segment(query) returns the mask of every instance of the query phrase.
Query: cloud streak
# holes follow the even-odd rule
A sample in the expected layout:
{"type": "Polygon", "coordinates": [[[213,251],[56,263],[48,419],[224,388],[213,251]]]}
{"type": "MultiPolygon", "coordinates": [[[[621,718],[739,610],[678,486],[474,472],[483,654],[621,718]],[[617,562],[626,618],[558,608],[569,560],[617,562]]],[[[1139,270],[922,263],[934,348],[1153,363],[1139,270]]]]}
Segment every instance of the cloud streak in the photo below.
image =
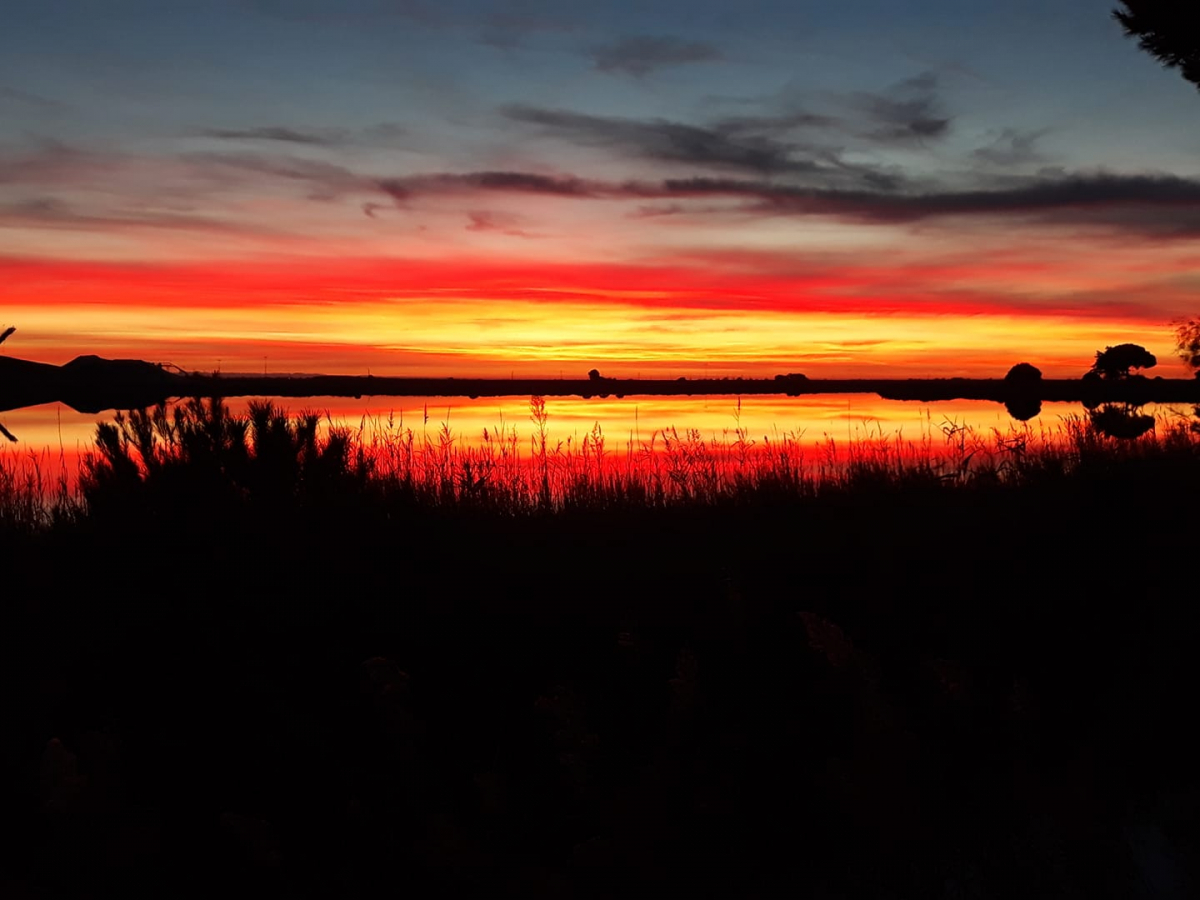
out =
{"type": "Polygon", "coordinates": [[[57,198],[45,197],[0,206],[0,227],[33,227],[44,229],[75,231],[120,231],[133,230],[160,231],[164,230],[266,236],[280,233],[271,229],[243,222],[160,209],[126,209],[107,211],[87,211],[78,209],[57,198]]]}
{"type": "MultiPolygon", "coordinates": [[[[0,184],[25,189],[5,207],[7,218],[31,225],[137,224],[159,221],[166,227],[205,227],[220,218],[229,194],[272,182],[294,184],[303,198],[313,201],[351,200],[365,215],[373,217],[386,205],[403,210],[417,210],[422,198],[463,198],[462,214],[490,207],[484,196],[502,194],[583,202],[632,202],[628,217],[649,220],[677,216],[716,222],[733,217],[812,217],[853,224],[900,225],[963,219],[1024,221],[1170,239],[1200,236],[1200,179],[1157,173],[1074,172],[1044,168],[1038,175],[985,180],[980,187],[958,188],[934,181],[917,182],[899,174],[811,162],[783,172],[734,171],[732,176],[681,173],[674,177],[616,180],[569,173],[500,169],[391,176],[360,172],[336,163],[283,153],[233,152],[191,153],[153,162],[160,184],[145,179],[150,163],[140,157],[88,152],[54,142],[43,142],[31,151],[0,157],[0,184]],[[185,207],[165,208],[162,197],[188,200],[185,207]],[[128,184],[130,190],[93,191],[94,186],[128,184]],[[205,220],[188,218],[195,209],[205,209],[205,220]]],[[[542,116],[535,119],[629,143],[650,140],[638,129],[607,131],[612,122],[599,117],[542,116]]],[[[653,144],[665,164],[673,154],[689,159],[730,158],[724,147],[683,142],[670,149],[653,144]]],[[[1021,150],[1020,135],[1006,139],[1021,150]]],[[[675,169],[691,167],[677,159],[675,169]]]]}
{"type": "MultiPolygon", "coordinates": [[[[865,224],[901,224],[955,217],[1002,218],[1029,218],[1067,224],[1106,226],[1118,230],[1167,236],[1200,235],[1200,180],[1162,174],[1064,173],[1029,179],[1002,188],[967,190],[932,189],[919,192],[809,188],[758,180],[696,177],[645,181],[609,181],[516,172],[479,172],[456,174],[444,173],[383,180],[378,186],[399,203],[427,194],[466,194],[496,192],[539,195],[582,200],[670,201],[664,205],[642,206],[635,215],[646,218],[683,214],[692,211],[683,201],[698,199],[738,201],[724,213],[824,217],[865,224]]],[[[709,206],[703,212],[714,216],[722,211],[709,206]]]]}
{"type": "Polygon", "coordinates": [[[470,194],[478,192],[500,192],[570,198],[590,198],[611,195],[614,189],[603,182],[589,181],[571,176],[554,176],[523,172],[495,171],[482,171],[466,173],[440,173],[381,179],[374,184],[400,205],[418,196],[444,194],[470,194]]]}
{"type": "Polygon", "coordinates": [[[0,105],[6,105],[10,104],[18,108],[42,112],[60,112],[67,109],[67,105],[37,94],[0,85],[0,105]]]}
{"type": "Polygon", "coordinates": [[[799,127],[828,123],[825,117],[798,112],[787,116],[731,118],[706,127],[663,119],[641,119],[592,115],[557,109],[512,105],[501,110],[508,119],[537,128],[542,136],[555,137],[580,146],[609,148],[653,161],[743,172],[759,175],[797,174],[820,175],[832,178],[881,176],[873,167],[847,165],[833,152],[816,145],[786,138],[786,134],[799,127]]]}
{"type": "Polygon", "coordinates": [[[724,57],[721,51],[711,43],[686,40],[672,36],[639,35],[627,37],[592,48],[589,53],[595,68],[603,72],[618,72],[641,78],[659,69],[684,65],[718,61],[724,57]]]}
{"type": "Polygon", "coordinates": [[[261,126],[241,129],[208,129],[203,132],[204,136],[221,140],[278,142],[322,146],[333,146],[344,142],[348,136],[348,132],[343,129],[331,129],[311,130],[299,129],[282,126],[261,126]]]}
{"type": "Polygon", "coordinates": [[[883,93],[862,92],[852,95],[848,102],[851,107],[859,110],[865,116],[866,124],[862,137],[885,144],[900,143],[920,143],[945,137],[950,131],[952,118],[944,112],[936,73],[925,73],[900,82],[883,93]]]}
{"type": "Polygon", "coordinates": [[[519,228],[520,217],[505,213],[481,210],[467,212],[469,223],[464,229],[473,232],[493,232],[507,236],[527,238],[534,236],[519,228]]]}
{"type": "Polygon", "coordinates": [[[1046,158],[1037,147],[1037,142],[1046,134],[1048,130],[1024,131],[1012,128],[1005,128],[998,133],[990,143],[976,149],[972,154],[973,158],[989,165],[1000,167],[1011,167],[1044,162],[1046,158]]]}

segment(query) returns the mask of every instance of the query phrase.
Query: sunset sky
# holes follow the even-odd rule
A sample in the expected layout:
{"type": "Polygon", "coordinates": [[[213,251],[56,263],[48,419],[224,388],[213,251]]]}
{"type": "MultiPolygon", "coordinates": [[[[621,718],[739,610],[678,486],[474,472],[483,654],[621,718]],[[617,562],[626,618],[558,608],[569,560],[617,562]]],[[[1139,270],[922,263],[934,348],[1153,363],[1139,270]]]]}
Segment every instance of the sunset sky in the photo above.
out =
{"type": "Polygon", "coordinates": [[[1159,354],[1161,375],[1187,374],[1171,352],[1170,320],[1200,313],[1200,92],[1123,37],[1109,0],[846,0],[842,2],[487,2],[399,0],[7,0],[0,35],[0,327],[18,326],[4,352],[59,364],[79,353],[142,358],[199,370],[454,375],[649,375],[998,376],[1023,359],[1055,377],[1081,374],[1099,347],[1133,341],[1159,354]]]}

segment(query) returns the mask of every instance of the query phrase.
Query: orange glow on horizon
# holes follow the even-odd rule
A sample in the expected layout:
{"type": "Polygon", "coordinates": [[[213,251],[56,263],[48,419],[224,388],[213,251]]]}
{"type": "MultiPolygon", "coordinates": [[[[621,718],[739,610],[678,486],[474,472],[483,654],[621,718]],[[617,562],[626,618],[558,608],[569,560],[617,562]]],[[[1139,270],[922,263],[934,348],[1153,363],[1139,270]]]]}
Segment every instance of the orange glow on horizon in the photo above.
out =
{"type": "Polygon", "coordinates": [[[1171,375],[1171,335],[1165,310],[1183,308],[1182,286],[1166,279],[1159,287],[1164,313],[1111,300],[1083,315],[1070,299],[1113,283],[1146,278],[1143,250],[1087,271],[1049,261],[995,257],[989,262],[903,260],[892,266],[824,262],[790,271],[780,258],[726,253],[705,270],[682,259],[659,265],[605,263],[543,264],[491,260],[295,259],[168,265],[22,260],[0,261],[0,296],[7,324],[18,325],[19,336],[6,351],[27,358],[60,363],[78,353],[143,358],[201,371],[339,374],[580,377],[594,365],[613,377],[766,376],[784,371],[803,371],[811,377],[1001,377],[1014,362],[1031,361],[1049,377],[1069,377],[1085,371],[1098,348],[1121,342],[1141,343],[1159,356],[1162,374],[1171,375]]]}

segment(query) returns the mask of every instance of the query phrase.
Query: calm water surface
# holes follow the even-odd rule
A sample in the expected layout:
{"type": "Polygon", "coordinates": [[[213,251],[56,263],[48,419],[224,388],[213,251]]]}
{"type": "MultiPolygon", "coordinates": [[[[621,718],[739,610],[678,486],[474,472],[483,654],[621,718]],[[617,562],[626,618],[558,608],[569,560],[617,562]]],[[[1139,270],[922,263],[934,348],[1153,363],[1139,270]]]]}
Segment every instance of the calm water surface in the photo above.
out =
{"type": "MultiPolygon", "coordinates": [[[[794,398],[754,396],[634,397],[615,399],[546,398],[545,405],[548,446],[577,447],[598,425],[608,453],[661,447],[664,433],[685,437],[692,432],[704,440],[731,443],[741,434],[744,441],[777,441],[787,438],[814,449],[884,440],[936,451],[944,447],[949,433],[964,426],[985,437],[1004,436],[1028,428],[1035,435],[1052,441],[1061,431],[1065,420],[1085,414],[1079,403],[1044,403],[1041,414],[1028,422],[1016,421],[1001,404],[983,401],[914,402],[884,400],[872,395],[838,394],[794,398]]],[[[416,441],[438,442],[446,430],[460,447],[481,444],[485,430],[493,437],[516,433],[521,449],[527,450],[537,427],[531,419],[530,397],[466,399],[397,397],[357,399],[352,398],[274,399],[290,412],[318,411],[326,422],[360,431],[365,437],[412,432],[416,441]]],[[[19,441],[0,448],[0,463],[36,458],[45,472],[75,471],[80,455],[90,450],[98,422],[111,421],[114,413],[81,414],[60,403],[0,413],[0,420],[19,441]]],[[[1191,410],[1146,406],[1145,412],[1165,419],[1191,410]]],[[[230,400],[234,412],[245,412],[247,400],[230,400]]]]}

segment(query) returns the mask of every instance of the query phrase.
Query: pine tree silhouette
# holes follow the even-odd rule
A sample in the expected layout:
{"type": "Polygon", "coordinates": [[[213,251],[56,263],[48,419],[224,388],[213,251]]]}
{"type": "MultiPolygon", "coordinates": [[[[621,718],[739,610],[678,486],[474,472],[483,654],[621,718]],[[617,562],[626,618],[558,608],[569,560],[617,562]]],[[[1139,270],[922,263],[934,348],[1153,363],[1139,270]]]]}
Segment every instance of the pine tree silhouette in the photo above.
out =
{"type": "Polygon", "coordinates": [[[1126,36],[1137,39],[1141,49],[1155,57],[1166,68],[1178,68],[1185,79],[1200,87],[1200,8],[1195,3],[1182,0],[1122,0],[1123,9],[1115,9],[1111,15],[1123,26],[1126,36]]]}

